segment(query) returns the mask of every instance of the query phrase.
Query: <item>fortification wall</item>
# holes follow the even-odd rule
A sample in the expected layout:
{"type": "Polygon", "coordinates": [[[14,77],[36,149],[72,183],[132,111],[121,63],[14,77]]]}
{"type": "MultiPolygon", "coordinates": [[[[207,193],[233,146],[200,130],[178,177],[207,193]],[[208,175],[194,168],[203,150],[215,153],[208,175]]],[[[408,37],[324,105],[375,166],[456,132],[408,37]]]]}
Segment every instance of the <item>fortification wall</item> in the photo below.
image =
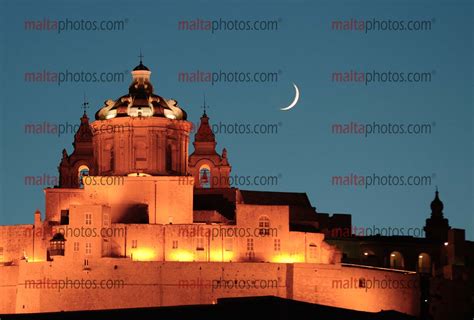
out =
{"type": "Polygon", "coordinates": [[[15,313],[15,308],[17,296],[17,284],[19,268],[16,264],[16,266],[0,266],[0,313],[15,313]]]}
{"type": "MultiPolygon", "coordinates": [[[[218,298],[225,297],[261,296],[269,295],[287,297],[287,280],[286,276],[287,264],[253,263],[210,263],[188,262],[138,262],[127,259],[110,259],[104,258],[98,264],[91,260],[89,264],[90,270],[84,270],[80,260],[76,266],[67,263],[67,272],[65,272],[62,263],[57,259],[52,263],[21,263],[18,279],[18,297],[16,301],[16,312],[21,313],[61,311],[62,310],[106,309],[204,304],[215,303],[218,298]]],[[[12,311],[4,309],[0,313],[12,311]]]]}
{"type": "Polygon", "coordinates": [[[417,274],[335,265],[313,264],[195,262],[156,262],[132,261],[128,259],[105,258],[89,261],[89,265],[86,269],[79,259],[76,264],[56,257],[54,262],[42,262],[32,263],[21,261],[19,267],[1,267],[8,273],[0,272],[2,284],[17,284],[16,288],[6,286],[2,292],[6,299],[1,305],[0,313],[13,313],[50,312],[66,310],[87,310],[203,304],[215,303],[218,298],[229,297],[264,296],[270,295],[313,303],[365,311],[395,310],[409,314],[418,315],[420,298],[417,274]],[[16,300],[14,292],[17,288],[16,300]]]}
{"type": "Polygon", "coordinates": [[[24,255],[29,256],[33,256],[34,246],[34,240],[33,235],[35,232],[33,225],[12,225],[10,226],[0,226],[0,263],[5,262],[16,262],[24,255]]]}
{"type": "Polygon", "coordinates": [[[417,274],[368,268],[352,267],[342,265],[304,264],[296,264],[292,267],[293,291],[292,299],[308,302],[362,311],[377,312],[383,310],[395,310],[412,315],[418,315],[420,303],[419,276],[417,274]]]}

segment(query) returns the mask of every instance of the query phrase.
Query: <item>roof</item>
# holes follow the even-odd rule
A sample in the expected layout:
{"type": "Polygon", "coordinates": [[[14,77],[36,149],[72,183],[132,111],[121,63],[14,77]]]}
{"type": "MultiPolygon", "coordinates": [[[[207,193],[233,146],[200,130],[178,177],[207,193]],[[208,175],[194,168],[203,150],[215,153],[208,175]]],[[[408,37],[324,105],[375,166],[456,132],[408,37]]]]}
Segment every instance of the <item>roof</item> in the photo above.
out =
{"type": "Polygon", "coordinates": [[[149,68],[144,65],[143,64],[140,60],[140,64],[136,66],[133,70],[135,71],[142,70],[149,71],[149,68]]]}
{"type": "Polygon", "coordinates": [[[245,204],[272,205],[286,205],[291,206],[312,207],[306,193],[284,192],[255,191],[244,190],[240,190],[241,202],[245,204]]]}
{"type": "Polygon", "coordinates": [[[236,188],[221,188],[223,189],[215,188],[210,189],[202,188],[195,188],[193,196],[193,211],[207,211],[214,210],[224,217],[228,220],[235,220],[235,198],[236,188]]]}
{"type": "Polygon", "coordinates": [[[177,101],[173,99],[166,99],[154,93],[154,89],[150,79],[151,71],[141,63],[132,71],[132,82],[129,88],[128,94],[122,96],[115,100],[109,99],[104,104],[95,114],[95,120],[106,120],[118,117],[156,117],[167,118],[173,120],[187,120],[187,113],[179,106],[177,101]]]}
{"type": "Polygon", "coordinates": [[[278,192],[241,190],[234,188],[215,188],[211,189],[199,188],[194,189],[194,211],[204,211],[215,210],[230,221],[235,220],[235,216],[236,204],[263,205],[277,205],[289,207],[289,218],[292,224],[292,230],[300,230],[315,231],[314,221],[317,219],[316,211],[311,205],[306,193],[278,192]]]}

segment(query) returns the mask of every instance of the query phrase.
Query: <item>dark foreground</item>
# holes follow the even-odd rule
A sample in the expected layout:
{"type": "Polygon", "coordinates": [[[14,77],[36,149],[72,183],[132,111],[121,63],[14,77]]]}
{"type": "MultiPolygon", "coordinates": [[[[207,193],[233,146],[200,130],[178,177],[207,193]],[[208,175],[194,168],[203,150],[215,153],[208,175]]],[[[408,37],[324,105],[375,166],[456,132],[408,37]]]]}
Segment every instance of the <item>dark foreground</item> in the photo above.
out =
{"type": "Polygon", "coordinates": [[[144,308],[111,310],[66,312],[31,314],[0,315],[0,319],[15,319],[50,320],[63,319],[74,320],[95,319],[99,320],[114,319],[140,319],[193,320],[200,319],[211,320],[240,319],[244,320],[253,319],[296,319],[300,318],[311,319],[336,320],[412,320],[416,318],[392,311],[386,311],[375,313],[362,312],[301,302],[274,297],[256,297],[252,298],[233,298],[219,299],[216,305],[205,305],[170,307],[144,308]]]}

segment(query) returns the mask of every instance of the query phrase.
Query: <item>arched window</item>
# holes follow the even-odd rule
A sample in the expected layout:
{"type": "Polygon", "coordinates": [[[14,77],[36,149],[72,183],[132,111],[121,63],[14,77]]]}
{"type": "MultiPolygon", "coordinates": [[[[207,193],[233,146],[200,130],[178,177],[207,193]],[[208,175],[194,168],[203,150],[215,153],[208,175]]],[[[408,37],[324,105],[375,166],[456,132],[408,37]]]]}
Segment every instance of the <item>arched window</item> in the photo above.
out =
{"type": "Polygon", "coordinates": [[[79,188],[84,188],[84,178],[85,176],[89,176],[90,171],[88,167],[85,165],[81,165],[78,169],[78,178],[79,188]]]}
{"type": "Polygon", "coordinates": [[[403,269],[404,267],[404,260],[403,256],[400,252],[396,251],[395,251],[390,254],[390,267],[396,269],[403,269]]]}
{"type": "Polygon", "coordinates": [[[259,219],[259,235],[262,236],[266,236],[270,235],[270,219],[266,216],[261,216],[259,219]]]}
{"type": "Polygon", "coordinates": [[[430,273],[431,271],[431,259],[429,254],[425,253],[420,253],[418,257],[418,272],[423,273],[430,273]]]}
{"type": "Polygon", "coordinates": [[[211,174],[210,167],[207,165],[202,165],[199,170],[199,183],[200,187],[205,188],[210,188],[211,186],[211,174]]]}

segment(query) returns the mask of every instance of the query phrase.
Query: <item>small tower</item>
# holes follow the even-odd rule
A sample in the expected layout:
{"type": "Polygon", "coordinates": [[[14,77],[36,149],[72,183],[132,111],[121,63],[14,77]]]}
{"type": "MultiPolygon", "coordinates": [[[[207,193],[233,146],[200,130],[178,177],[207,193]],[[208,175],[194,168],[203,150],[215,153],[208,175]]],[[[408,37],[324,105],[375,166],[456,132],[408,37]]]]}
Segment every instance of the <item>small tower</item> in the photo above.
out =
{"type": "Polygon", "coordinates": [[[86,113],[87,102],[83,102],[84,111],[79,128],[75,134],[73,144],[74,150],[71,155],[67,155],[67,150],[63,149],[61,162],[58,168],[59,172],[59,187],[64,188],[78,188],[82,187],[81,179],[83,175],[92,175],[95,171],[95,167],[93,151],[93,145],[92,140],[93,134],[89,123],[89,119],[86,113]]]}
{"type": "Polygon", "coordinates": [[[227,150],[224,148],[220,156],[216,151],[216,142],[214,134],[209,123],[209,118],[206,113],[206,105],[204,99],[204,112],[200,119],[201,120],[200,125],[195,135],[195,139],[193,143],[194,147],[194,151],[189,157],[189,170],[194,178],[195,184],[195,188],[229,188],[230,184],[229,177],[231,169],[227,156],[227,150]]]}
{"type": "Polygon", "coordinates": [[[448,235],[448,231],[450,228],[448,219],[444,218],[443,213],[444,206],[443,202],[439,198],[439,193],[436,188],[435,197],[430,206],[431,208],[431,214],[430,218],[426,219],[426,224],[424,230],[426,234],[426,238],[439,242],[443,242],[447,241],[448,235]]]}

